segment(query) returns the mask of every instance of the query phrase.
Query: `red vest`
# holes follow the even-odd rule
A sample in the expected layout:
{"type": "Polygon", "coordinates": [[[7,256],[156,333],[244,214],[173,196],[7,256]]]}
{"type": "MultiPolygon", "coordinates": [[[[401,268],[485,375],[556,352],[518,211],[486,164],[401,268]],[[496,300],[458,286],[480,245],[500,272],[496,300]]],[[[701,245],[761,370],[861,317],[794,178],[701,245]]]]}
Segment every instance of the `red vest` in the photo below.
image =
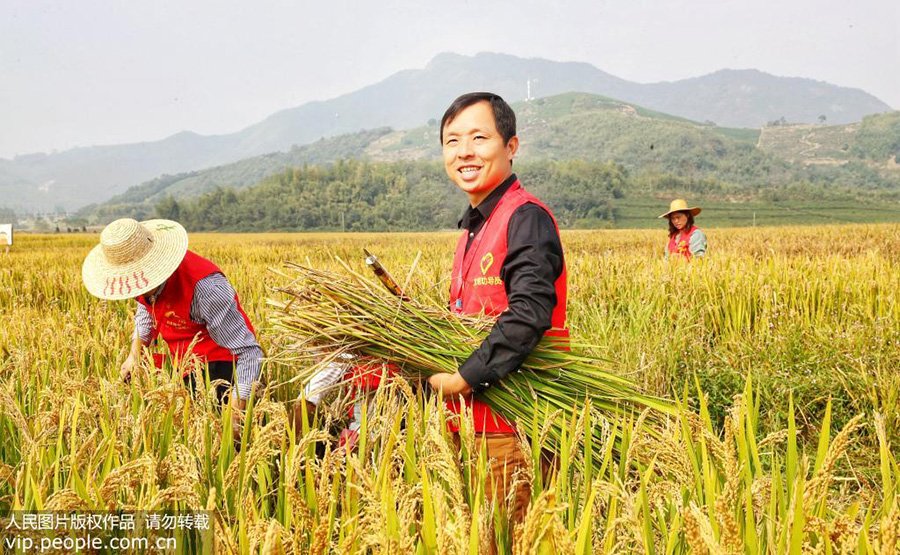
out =
{"type": "MultiPolygon", "coordinates": [[[[527,191],[516,181],[503,196],[466,251],[468,235],[465,231],[459,239],[454,259],[450,295],[450,310],[463,314],[484,314],[496,317],[509,307],[506,293],[500,274],[508,249],[507,241],[509,220],[517,209],[527,203],[536,204],[552,215],[549,209],[527,191]]],[[[471,396],[464,401],[472,410],[475,431],[486,433],[516,433],[513,424],[494,412],[483,402],[471,396]]],[[[567,290],[566,285],[567,274],[564,262],[561,274],[555,283],[557,302],[551,317],[552,328],[544,335],[568,338],[568,331],[565,327],[567,290]]],[[[462,411],[458,399],[447,401],[448,409],[458,415],[462,411]]],[[[458,431],[458,424],[452,420],[449,425],[451,431],[458,431]]]]}
{"type": "Polygon", "coordinates": [[[677,254],[680,255],[689,260],[692,258],[692,254],[689,248],[690,239],[695,230],[697,230],[696,226],[692,226],[687,232],[680,232],[670,237],[667,249],[670,256],[677,254]]]}
{"type": "MultiPolygon", "coordinates": [[[[354,400],[362,398],[368,393],[373,392],[379,388],[382,378],[386,379],[397,375],[399,373],[397,366],[391,363],[385,363],[375,359],[366,359],[349,367],[345,373],[343,378],[345,382],[349,382],[351,386],[351,393],[354,400]]],[[[354,406],[351,405],[348,410],[352,421],[354,412],[354,406]]]]}
{"type": "MultiPolygon", "coordinates": [[[[136,299],[148,309],[154,320],[155,326],[154,339],[160,334],[168,345],[173,358],[180,361],[187,356],[191,343],[197,338],[191,352],[205,361],[234,361],[235,357],[230,350],[217,344],[210,336],[205,325],[193,322],[190,317],[190,310],[196,283],[209,275],[223,272],[213,263],[188,250],[183,261],[172,275],[168,279],[162,292],[151,306],[142,295],[136,299]]],[[[242,315],[251,333],[256,333],[235,295],[238,309],[242,315]]],[[[157,360],[157,365],[161,366],[161,360],[157,360]]]]}

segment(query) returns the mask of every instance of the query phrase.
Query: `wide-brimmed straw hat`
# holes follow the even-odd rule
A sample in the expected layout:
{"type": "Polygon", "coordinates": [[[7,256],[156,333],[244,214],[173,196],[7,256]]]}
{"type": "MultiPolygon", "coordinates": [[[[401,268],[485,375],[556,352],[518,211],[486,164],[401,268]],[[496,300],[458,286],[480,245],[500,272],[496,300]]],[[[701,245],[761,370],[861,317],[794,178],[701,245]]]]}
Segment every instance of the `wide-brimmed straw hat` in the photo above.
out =
{"type": "Polygon", "coordinates": [[[670,204],[669,210],[665,213],[659,216],[659,218],[664,218],[668,217],[671,213],[685,211],[690,212],[694,216],[698,215],[702,209],[699,207],[688,207],[686,200],[682,199],[674,199],[670,204]]]}
{"type": "Polygon", "coordinates": [[[153,290],[169,278],[182,262],[187,251],[188,239],[185,229],[176,222],[168,220],[152,220],[141,222],[126,218],[113,221],[101,232],[99,244],[86,256],[82,269],[82,277],[85,286],[91,294],[102,299],[113,300],[133,298],[153,290]]]}

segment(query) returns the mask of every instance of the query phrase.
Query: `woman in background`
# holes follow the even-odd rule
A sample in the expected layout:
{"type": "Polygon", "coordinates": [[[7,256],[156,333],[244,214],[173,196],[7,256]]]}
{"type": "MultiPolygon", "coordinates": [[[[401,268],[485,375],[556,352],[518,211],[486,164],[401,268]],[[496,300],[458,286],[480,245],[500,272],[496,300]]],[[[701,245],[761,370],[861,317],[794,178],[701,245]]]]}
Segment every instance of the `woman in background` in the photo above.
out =
{"type": "Polygon", "coordinates": [[[669,210],[658,218],[667,218],[669,222],[669,239],[665,251],[665,259],[669,258],[670,254],[689,260],[694,256],[705,257],[707,246],[707,239],[704,232],[694,225],[694,219],[701,211],[701,207],[689,207],[684,199],[675,199],[670,204],[669,210]]]}

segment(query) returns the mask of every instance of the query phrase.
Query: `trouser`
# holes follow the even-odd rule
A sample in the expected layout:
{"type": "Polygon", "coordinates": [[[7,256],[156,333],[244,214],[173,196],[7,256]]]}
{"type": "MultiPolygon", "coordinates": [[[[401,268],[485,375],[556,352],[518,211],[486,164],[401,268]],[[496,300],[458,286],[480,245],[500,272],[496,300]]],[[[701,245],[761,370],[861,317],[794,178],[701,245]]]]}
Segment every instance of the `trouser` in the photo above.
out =
{"type": "MultiPolygon", "coordinates": [[[[220,383],[215,386],[215,391],[216,397],[221,405],[227,402],[228,395],[234,384],[234,362],[230,361],[207,361],[206,370],[210,384],[216,380],[226,380],[225,384],[220,383]]],[[[185,386],[194,392],[196,388],[194,373],[190,372],[184,379],[185,386]]]]}
{"type": "Polygon", "coordinates": [[[520,441],[516,435],[500,433],[480,433],[475,435],[475,445],[479,453],[483,445],[490,465],[484,491],[488,500],[493,499],[496,506],[508,507],[508,515],[510,523],[510,529],[514,530],[514,526],[524,521],[531,497],[531,484],[522,473],[527,469],[526,453],[522,449],[520,441]],[[512,498],[509,505],[506,503],[512,498]]]}
{"type": "MultiPolygon", "coordinates": [[[[475,456],[480,452],[483,446],[490,465],[484,486],[486,498],[493,501],[496,507],[503,507],[507,514],[510,537],[514,537],[516,526],[524,522],[532,496],[532,485],[523,473],[527,469],[529,453],[524,451],[517,435],[504,433],[475,433],[475,456]]],[[[542,449],[540,467],[534,471],[540,472],[544,485],[548,482],[557,469],[557,461],[554,454],[542,449]]],[[[458,433],[453,433],[452,438],[455,448],[459,450],[460,442],[458,433]]],[[[491,554],[497,554],[497,545],[491,540],[491,554]]]]}
{"type": "MultiPolygon", "coordinates": [[[[489,465],[488,474],[484,485],[486,498],[493,501],[495,506],[508,508],[509,528],[514,531],[515,526],[524,520],[531,497],[531,484],[522,474],[527,468],[527,455],[522,449],[518,438],[515,434],[497,433],[475,433],[475,457],[484,448],[489,465]],[[508,506],[507,504],[510,495],[514,497],[508,506]]],[[[460,448],[459,434],[452,435],[456,450],[460,448]]]]}

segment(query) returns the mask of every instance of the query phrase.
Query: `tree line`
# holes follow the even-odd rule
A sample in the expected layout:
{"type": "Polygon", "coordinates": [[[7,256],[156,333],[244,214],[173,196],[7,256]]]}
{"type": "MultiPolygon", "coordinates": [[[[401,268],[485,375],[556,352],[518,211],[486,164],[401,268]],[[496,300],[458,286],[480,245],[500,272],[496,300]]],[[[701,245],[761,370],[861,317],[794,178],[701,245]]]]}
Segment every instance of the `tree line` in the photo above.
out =
{"type": "MultiPolygon", "coordinates": [[[[155,204],[155,216],[179,221],[192,231],[216,230],[241,232],[260,231],[385,231],[454,229],[466,206],[466,197],[448,179],[442,166],[435,162],[408,162],[378,163],[353,159],[340,160],[329,166],[307,166],[285,169],[253,187],[241,189],[219,188],[193,199],[183,200],[168,197],[155,204]]],[[[551,206],[562,227],[610,227],[615,221],[614,199],[623,195],[630,177],[624,167],[613,162],[600,163],[572,160],[563,162],[534,163],[515,168],[526,187],[551,206]]]]}

